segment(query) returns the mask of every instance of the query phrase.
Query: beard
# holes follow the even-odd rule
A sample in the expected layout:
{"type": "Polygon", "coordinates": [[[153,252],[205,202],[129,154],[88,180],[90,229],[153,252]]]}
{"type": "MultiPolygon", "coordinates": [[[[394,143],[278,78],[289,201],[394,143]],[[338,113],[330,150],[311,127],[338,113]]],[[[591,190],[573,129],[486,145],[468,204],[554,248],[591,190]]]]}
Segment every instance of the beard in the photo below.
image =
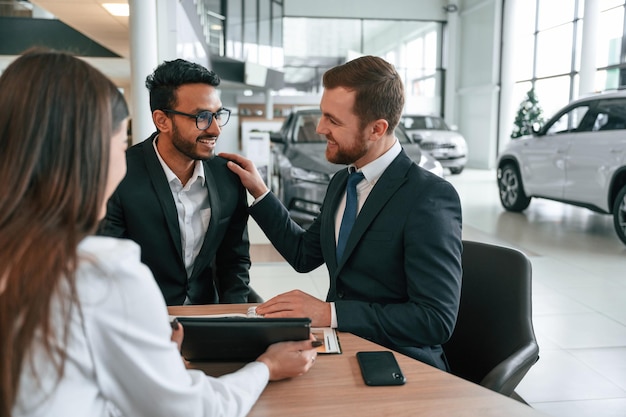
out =
{"type": "Polygon", "coordinates": [[[212,137],[212,135],[205,135],[197,137],[194,141],[187,140],[181,135],[175,123],[173,125],[171,142],[173,146],[182,154],[193,160],[204,160],[209,159],[213,156],[213,152],[211,150],[208,154],[199,152],[196,142],[198,138],[205,137],[212,137]]]}
{"type": "Polygon", "coordinates": [[[368,152],[368,141],[364,134],[360,132],[359,136],[355,137],[353,141],[343,145],[339,144],[331,135],[326,135],[327,140],[331,141],[335,144],[336,148],[332,149],[327,146],[325,154],[327,160],[332,163],[346,165],[351,164],[363,157],[368,152]]]}

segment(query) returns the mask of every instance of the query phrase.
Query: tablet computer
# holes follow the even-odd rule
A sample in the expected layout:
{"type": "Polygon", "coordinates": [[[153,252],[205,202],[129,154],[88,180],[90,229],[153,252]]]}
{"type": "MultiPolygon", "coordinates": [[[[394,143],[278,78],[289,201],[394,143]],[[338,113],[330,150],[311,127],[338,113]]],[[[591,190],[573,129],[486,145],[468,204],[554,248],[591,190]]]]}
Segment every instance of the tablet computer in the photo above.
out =
{"type": "Polygon", "coordinates": [[[253,318],[231,317],[212,318],[204,317],[178,317],[178,321],[184,326],[184,337],[180,352],[187,361],[253,361],[266,350],[268,346],[276,342],[305,340],[309,339],[311,323],[310,318],[253,318]]]}

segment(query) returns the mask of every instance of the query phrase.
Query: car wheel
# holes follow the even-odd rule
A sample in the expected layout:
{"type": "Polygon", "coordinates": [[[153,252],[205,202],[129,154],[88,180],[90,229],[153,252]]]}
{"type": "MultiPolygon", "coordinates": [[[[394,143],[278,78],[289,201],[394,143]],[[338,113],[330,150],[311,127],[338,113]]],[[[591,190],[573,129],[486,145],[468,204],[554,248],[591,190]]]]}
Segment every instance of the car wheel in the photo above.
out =
{"type": "Polygon", "coordinates": [[[613,212],[614,226],[617,234],[620,240],[626,245],[626,185],[621,188],[618,194],[615,202],[613,208],[613,212]]]}
{"type": "Polygon", "coordinates": [[[531,198],[527,196],[524,191],[520,174],[516,166],[512,164],[506,164],[501,169],[498,181],[500,200],[503,207],[508,211],[521,212],[529,206],[531,198]]]}
{"type": "Polygon", "coordinates": [[[459,174],[463,171],[464,167],[457,167],[453,168],[450,168],[450,170],[451,174],[455,175],[459,174]]]}

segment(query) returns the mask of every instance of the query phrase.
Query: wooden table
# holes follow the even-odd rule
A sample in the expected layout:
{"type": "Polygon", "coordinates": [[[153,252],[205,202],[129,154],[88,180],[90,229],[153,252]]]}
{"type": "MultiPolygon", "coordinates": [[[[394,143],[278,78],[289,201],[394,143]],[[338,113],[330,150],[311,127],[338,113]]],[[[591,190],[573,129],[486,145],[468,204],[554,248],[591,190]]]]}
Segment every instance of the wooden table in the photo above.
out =
{"type": "MultiPolygon", "coordinates": [[[[364,384],[355,355],[359,351],[389,350],[383,347],[349,333],[337,332],[343,354],[319,354],[313,368],[305,375],[292,379],[270,383],[248,416],[279,417],[290,417],[393,416],[433,416],[452,417],[456,416],[497,417],[535,417],[544,415],[523,404],[398,353],[394,354],[407,380],[404,386],[371,387],[364,384]]],[[[245,313],[251,304],[184,306],[168,307],[171,315],[189,315],[231,313],[245,313]]],[[[238,369],[243,364],[221,363],[193,363],[193,367],[215,376],[238,369]]]]}

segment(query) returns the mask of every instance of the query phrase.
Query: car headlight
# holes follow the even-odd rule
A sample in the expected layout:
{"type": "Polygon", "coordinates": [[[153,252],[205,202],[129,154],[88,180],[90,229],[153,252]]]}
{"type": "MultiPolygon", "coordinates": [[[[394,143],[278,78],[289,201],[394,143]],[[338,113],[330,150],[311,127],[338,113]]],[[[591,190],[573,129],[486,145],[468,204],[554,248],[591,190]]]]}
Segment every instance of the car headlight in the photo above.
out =
{"type": "Polygon", "coordinates": [[[291,176],[294,180],[298,180],[324,184],[328,183],[330,179],[329,175],[324,173],[313,171],[308,170],[296,167],[292,167],[290,171],[291,176]]]}
{"type": "Polygon", "coordinates": [[[457,150],[460,154],[466,154],[467,152],[467,146],[466,142],[464,138],[460,136],[456,136],[452,138],[451,139],[451,143],[454,144],[457,150]]]}

